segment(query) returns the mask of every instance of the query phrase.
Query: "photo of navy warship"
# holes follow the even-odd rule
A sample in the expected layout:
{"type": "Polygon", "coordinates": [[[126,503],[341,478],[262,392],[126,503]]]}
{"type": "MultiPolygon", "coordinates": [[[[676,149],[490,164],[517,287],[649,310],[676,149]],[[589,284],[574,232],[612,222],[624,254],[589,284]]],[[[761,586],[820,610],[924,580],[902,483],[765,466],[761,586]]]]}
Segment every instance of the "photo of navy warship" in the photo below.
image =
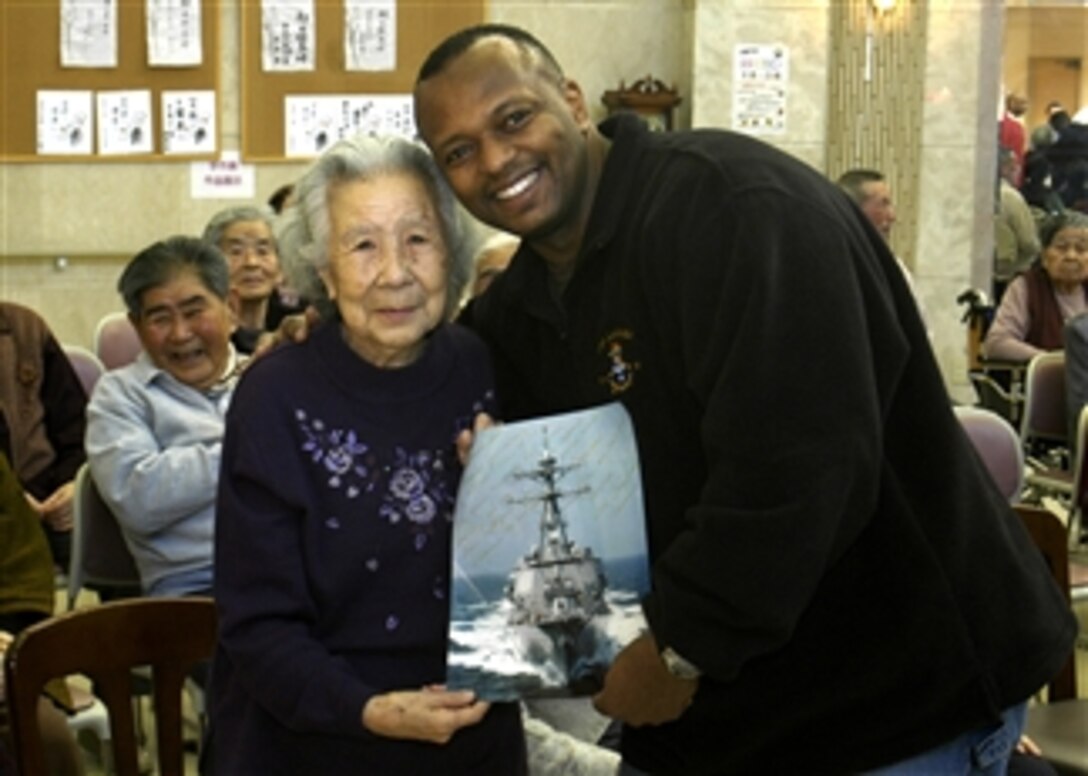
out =
{"type": "Polygon", "coordinates": [[[470,688],[487,700],[580,695],[596,692],[616,653],[646,627],[639,603],[649,581],[637,454],[626,413],[619,404],[577,413],[507,425],[479,435],[464,476],[454,520],[454,571],[447,684],[452,688],[470,688]]]}
{"type": "Polygon", "coordinates": [[[588,494],[588,485],[566,491],[560,490],[558,481],[581,464],[561,465],[548,448],[545,426],[543,451],[534,469],[514,471],[514,477],[539,483],[540,492],[508,501],[513,504],[539,505],[539,541],[517,561],[504,592],[511,605],[507,621],[529,646],[533,644],[539,630],[550,638],[572,685],[584,683],[598,686],[608,666],[588,662],[596,653],[595,645],[598,637],[595,619],[610,612],[604,593],[608,585],[602,562],[589,547],[580,547],[569,538],[560,500],[588,494]]]}

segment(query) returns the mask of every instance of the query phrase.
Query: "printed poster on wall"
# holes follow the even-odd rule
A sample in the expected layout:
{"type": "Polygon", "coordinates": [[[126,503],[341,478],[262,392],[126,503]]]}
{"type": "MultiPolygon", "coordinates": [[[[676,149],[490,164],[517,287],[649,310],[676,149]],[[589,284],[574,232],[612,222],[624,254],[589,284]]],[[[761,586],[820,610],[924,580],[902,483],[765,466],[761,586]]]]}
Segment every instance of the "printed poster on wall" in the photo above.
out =
{"type": "Polygon", "coordinates": [[[118,12],[116,0],[60,0],[60,51],[62,67],[75,68],[113,68],[117,66],[118,56],[118,12]]]}
{"type": "Polygon", "coordinates": [[[74,154],[93,154],[94,130],[93,96],[91,91],[56,91],[45,90],[37,92],[37,153],[41,155],[74,154]]]}
{"type": "Polygon", "coordinates": [[[202,62],[202,37],[201,0],[146,0],[148,66],[153,67],[198,67],[202,62]]]}
{"type": "Polygon", "coordinates": [[[262,35],[261,39],[263,71],[270,72],[311,71],[315,69],[316,19],[313,0],[261,0],[262,35]]]}
{"type": "Polygon", "coordinates": [[[406,94],[385,94],[378,95],[287,95],[284,100],[285,134],[285,156],[293,158],[315,157],[339,140],[358,134],[396,134],[411,138],[416,136],[412,97],[406,94]]]}
{"type": "Polygon", "coordinates": [[[397,17],[395,0],[345,0],[344,16],[346,70],[351,71],[394,71],[396,66],[397,17]]]}
{"type": "Polygon", "coordinates": [[[787,94],[789,76],[789,54],[787,46],[780,44],[764,44],[742,43],[735,47],[733,86],[732,128],[737,131],[753,135],[778,135],[786,132],[787,94]]]}
{"type": "Polygon", "coordinates": [[[162,149],[165,154],[187,154],[210,153],[216,151],[216,96],[213,90],[195,91],[163,91],[161,97],[162,149]]]}
{"type": "Polygon", "coordinates": [[[97,102],[98,153],[102,155],[117,155],[151,153],[153,149],[151,92],[147,90],[98,91],[97,102]]]}

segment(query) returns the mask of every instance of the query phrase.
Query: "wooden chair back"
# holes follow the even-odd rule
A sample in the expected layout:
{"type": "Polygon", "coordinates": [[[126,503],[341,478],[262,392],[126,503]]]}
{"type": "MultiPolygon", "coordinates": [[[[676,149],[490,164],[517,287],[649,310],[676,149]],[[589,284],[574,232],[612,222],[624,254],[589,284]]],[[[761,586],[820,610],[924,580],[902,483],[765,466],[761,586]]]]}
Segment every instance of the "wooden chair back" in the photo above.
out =
{"type": "Polygon", "coordinates": [[[151,666],[159,772],[164,776],[183,776],[182,691],[186,676],[195,664],[211,658],[216,640],[216,611],[210,597],[126,599],[62,614],[24,630],[7,651],[4,663],[7,698],[18,773],[45,774],[45,761],[37,717],[37,701],[46,682],[51,678],[82,673],[94,681],[96,692],[109,709],[115,771],[120,776],[139,776],[138,755],[131,698],[131,670],[139,666],[151,666]]]}
{"type": "MultiPolygon", "coordinates": [[[[1056,582],[1069,601],[1071,596],[1071,587],[1069,569],[1069,556],[1066,529],[1058,517],[1043,507],[1026,504],[1018,504],[1014,507],[1032,539],[1042,554],[1056,582]]],[[[1065,665],[1048,685],[1048,702],[1072,699],[1077,698],[1077,685],[1075,669],[1075,653],[1071,652],[1065,665]]]]}

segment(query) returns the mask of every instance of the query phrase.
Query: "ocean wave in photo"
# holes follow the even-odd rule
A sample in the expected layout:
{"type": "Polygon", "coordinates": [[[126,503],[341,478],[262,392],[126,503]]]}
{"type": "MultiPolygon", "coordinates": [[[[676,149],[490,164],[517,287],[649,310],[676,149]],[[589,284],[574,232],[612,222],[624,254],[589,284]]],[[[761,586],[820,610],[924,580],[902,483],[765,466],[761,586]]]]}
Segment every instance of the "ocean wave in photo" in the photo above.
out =
{"type": "Polygon", "coordinates": [[[450,633],[450,647],[447,683],[451,688],[472,688],[481,699],[506,700],[535,696],[567,696],[592,692],[599,688],[600,680],[620,649],[640,634],[646,627],[637,592],[611,589],[604,592],[609,612],[592,617],[579,631],[554,636],[535,626],[509,624],[512,606],[506,599],[455,604],[450,633]]]}

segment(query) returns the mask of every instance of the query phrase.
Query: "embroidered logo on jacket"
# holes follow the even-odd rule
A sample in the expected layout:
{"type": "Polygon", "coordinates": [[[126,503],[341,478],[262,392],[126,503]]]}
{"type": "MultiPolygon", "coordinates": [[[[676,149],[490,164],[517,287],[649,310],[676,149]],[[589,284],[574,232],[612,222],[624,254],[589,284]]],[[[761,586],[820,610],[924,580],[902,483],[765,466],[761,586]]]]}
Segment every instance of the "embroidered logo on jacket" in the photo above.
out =
{"type": "Polygon", "coordinates": [[[626,360],[624,353],[624,346],[632,341],[634,337],[633,333],[627,329],[618,329],[609,333],[603,338],[598,346],[598,352],[605,356],[608,361],[604,375],[598,378],[599,382],[608,386],[611,394],[615,396],[628,390],[633,384],[635,372],[639,370],[641,366],[640,362],[626,360]]]}

